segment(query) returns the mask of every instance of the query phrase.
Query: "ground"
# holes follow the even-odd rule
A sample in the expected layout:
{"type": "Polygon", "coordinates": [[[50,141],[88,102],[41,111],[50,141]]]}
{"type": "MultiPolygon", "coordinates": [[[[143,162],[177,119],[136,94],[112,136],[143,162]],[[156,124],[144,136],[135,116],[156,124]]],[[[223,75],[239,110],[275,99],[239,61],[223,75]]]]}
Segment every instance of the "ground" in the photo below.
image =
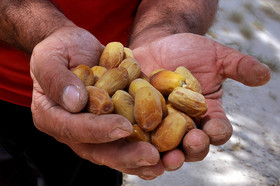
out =
{"type": "Polygon", "coordinates": [[[238,185],[242,186],[257,185],[280,186],[280,180],[280,105],[280,33],[280,0],[220,0],[219,7],[215,21],[213,25],[206,36],[228,46],[232,47],[247,54],[254,56],[270,67],[272,75],[271,80],[268,84],[260,87],[248,87],[232,80],[226,80],[224,84],[223,106],[234,130],[233,135],[227,143],[221,146],[211,146],[208,156],[202,162],[185,163],[182,168],[174,172],[166,172],[161,176],[151,181],[146,181],[134,176],[128,175],[124,175],[124,186],[184,186],[203,185],[228,186],[238,185]]]}

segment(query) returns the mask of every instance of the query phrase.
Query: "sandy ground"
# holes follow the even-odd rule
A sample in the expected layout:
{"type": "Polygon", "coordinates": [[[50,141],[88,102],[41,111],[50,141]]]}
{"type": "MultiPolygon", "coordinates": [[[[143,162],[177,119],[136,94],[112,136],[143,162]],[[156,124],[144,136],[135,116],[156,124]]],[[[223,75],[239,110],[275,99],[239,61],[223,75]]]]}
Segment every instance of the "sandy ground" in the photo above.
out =
{"type": "Polygon", "coordinates": [[[208,156],[202,162],[185,163],[181,169],[174,172],[167,172],[154,180],[150,181],[145,181],[135,176],[127,175],[124,176],[124,186],[189,186],[203,185],[228,186],[239,185],[243,186],[256,185],[280,186],[280,143],[280,79],[280,0],[220,0],[219,10],[216,19],[207,36],[224,44],[256,57],[271,68],[272,76],[271,81],[263,87],[247,87],[232,80],[227,80],[224,84],[224,94],[223,103],[225,111],[233,126],[234,131],[232,137],[225,145],[219,146],[211,146],[208,156]]]}

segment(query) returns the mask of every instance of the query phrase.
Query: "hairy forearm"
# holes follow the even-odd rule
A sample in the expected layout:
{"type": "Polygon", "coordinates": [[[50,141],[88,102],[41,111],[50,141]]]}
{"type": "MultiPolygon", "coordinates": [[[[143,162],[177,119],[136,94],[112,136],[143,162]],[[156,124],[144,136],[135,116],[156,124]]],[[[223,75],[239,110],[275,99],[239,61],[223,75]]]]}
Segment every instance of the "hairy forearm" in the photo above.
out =
{"type": "Polygon", "coordinates": [[[31,53],[35,45],[41,41],[47,36],[55,30],[63,26],[71,25],[74,24],[70,21],[60,12],[47,0],[2,0],[0,4],[0,41],[12,46],[16,47],[27,52],[31,53]]]}
{"type": "Polygon", "coordinates": [[[160,37],[172,34],[189,32],[202,35],[206,33],[208,29],[211,25],[216,13],[217,8],[218,0],[176,0],[172,1],[168,0],[143,0],[140,5],[138,9],[136,17],[134,26],[130,40],[130,47],[134,48],[140,45],[144,42],[148,42],[156,37],[160,37]]]}

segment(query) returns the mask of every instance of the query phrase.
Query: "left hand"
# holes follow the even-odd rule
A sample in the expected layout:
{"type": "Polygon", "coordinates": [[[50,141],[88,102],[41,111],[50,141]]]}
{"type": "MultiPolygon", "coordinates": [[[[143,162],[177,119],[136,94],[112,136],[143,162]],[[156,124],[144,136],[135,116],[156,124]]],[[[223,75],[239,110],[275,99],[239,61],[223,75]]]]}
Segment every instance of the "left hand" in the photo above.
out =
{"type": "Polygon", "coordinates": [[[183,139],[183,152],[178,149],[165,153],[161,158],[166,170],[176,170],[182,165],[184,161],[198,161],[204,159],[208,153],[210,143],[214,145],[221,145],[228,141],[232,134],[232,126],[227,118],[222,106],[222,84],[225,79],[230,78],[249,86],[259,86],[268,82],[270,78],[270,72],[267,66],[262,64],[252,57],[241,53],[231,48],[225,46],[219,43],[202,36],[186,33],[184,34],[177,34],[161,38],[149,43],[141,45],[133,50],[135,57],[141,65],[142,71],[148,75],[154,70],[162,68],[170,70],[174,70],[179,66],[184,66],[190,70],[200,83],[208,105],[208,112],[202,117],[201,124],[198,128],[190,131],[183,139]]]}

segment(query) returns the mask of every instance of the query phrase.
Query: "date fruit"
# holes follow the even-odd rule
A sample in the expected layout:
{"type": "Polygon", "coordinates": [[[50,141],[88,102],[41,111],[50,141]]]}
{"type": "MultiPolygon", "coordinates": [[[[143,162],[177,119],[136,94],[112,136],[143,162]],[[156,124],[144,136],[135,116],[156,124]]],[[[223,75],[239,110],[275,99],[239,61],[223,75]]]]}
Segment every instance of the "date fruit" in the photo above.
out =
{"type": "Polygon", "coordinates": [[[162,120],[162,108],[159,96],[155,89],[151,87],[143,87],[136,92],[135,99],[134,113],[136,122],[143,130],[148,131],[152,131],[159,125],[162,120]]]}
{"type": "Polygon", "coordinates": [[[183,114],[177,113],[172,113],[167,116],[162,122],[156,130],[152,132],[151,136],[152,144],[157,148],[159,152],[162,152],[171,150],[175,148],[179,145],[187,131],[189,130],[190,126],[194,126],[194,124],[191,118],[187,117],[187,118],[182,115],[183,114]]]}
{"type": "Polygon", "coordinates": [[[112,95],[112,99],[114,104],[114,113],[119,114],[125,117],[126,118],[133,124],[135,123],[134,110],[134,99],[130,94],[123,90],[117,90],[113,96],[112,95]]]}
{"type": "Polygon", "coordinates": [[[116,67],[120,64],[124,57],[124,46],[119,42],[110,42],[105,46],[104,50],[101,55],[99,62],[99,65],[104,67],[108,69],[111,69],[116,67]]]}
{"type": "Polygon", "coordinates": [[[104,114],[108,114],[112,113],[114,109],[114,105],[113,102],[108,94],[105,90],[98,88],[94,86],[87,86],[86,88],[88,92],[88,102],[86,108],[87,111],[94,114],[100,115],[104,114]]]}
{"type": "Polygon", "coordinates": [[[81,64],[81,65],[78,66],[73,69],[72,72],[83,82],[85,86],[92,86],[94,83],[94,76],[92,71],[90,67],[86,65],[81,64]]]}
{"type": "Polygon", "coordinates": [[[189,116],[194,117],[200,116],[201,115],[207,112],[208,107],[207,106],[206,101],[203,95],[192,90],[180,87],[176,87],[168,97],[168,101],[176,108],[182,111],[189,116]]]}
{"type": "Polygon", "coordinates": [[[117,90],[121,90],[125,88],[128,82],[128,73],[126,69],[122,67],[118,67],[118,68],[109,69],[109,70],[104,73],[104,74],[95,84],[96,87],[106,90],[111,97],[117,90]]]}

